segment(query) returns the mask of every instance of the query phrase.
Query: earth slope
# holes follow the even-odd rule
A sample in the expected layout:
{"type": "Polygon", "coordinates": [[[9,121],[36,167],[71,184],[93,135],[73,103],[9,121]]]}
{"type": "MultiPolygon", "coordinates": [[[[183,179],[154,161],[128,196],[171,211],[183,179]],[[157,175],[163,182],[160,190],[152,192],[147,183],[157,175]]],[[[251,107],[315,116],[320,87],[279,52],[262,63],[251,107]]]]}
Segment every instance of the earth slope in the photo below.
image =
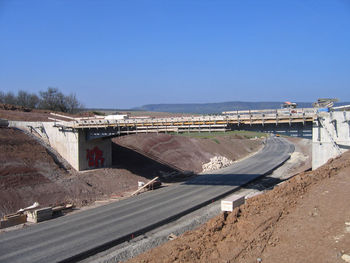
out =
{"type": "Polygon", "coordinates": [[[315,171],[302,173],[285,182],[264,194],[249,199],[245,204],[228,214],[223,213],[206,223],[196,230],[187,232],[178,238],[133,259],[129,262],[277,262],[350,262],[345,260],[350,254],[350,152],[346,152],[341,156],[331,160],[326,164],[315,171]]]}
{"type": "Polygon", "coordinates": [[[235,159],[240,158],[259,148],[261,142],[244,139],[238,139],[234,140],[219,138],[220,144],[212,140],[204,139],[191,139],[183,136],[159,135],[146,134],[137,136],[125,136],[112,141],[113,161],[113,167],[80,172],[70,168],[66,168],[43,146],[36,140],[17,129],[0,127],[0,216],[14,212],[21,208],[31,205],[35,202],[39,202],[43,206],[53,205],[63,203],[73,203],[79,207],[91,204],[97,200],[114,200],[126,197],[133,191],[137,189],[138,181],[147,181],[157,176],[179,170],[199,171],[202,163],[209,161],[210,157],[219,154],[230,156],[235,159]],[[123,146],[128,144],[128,147],[138,149],[138,153],[123,146]]]}

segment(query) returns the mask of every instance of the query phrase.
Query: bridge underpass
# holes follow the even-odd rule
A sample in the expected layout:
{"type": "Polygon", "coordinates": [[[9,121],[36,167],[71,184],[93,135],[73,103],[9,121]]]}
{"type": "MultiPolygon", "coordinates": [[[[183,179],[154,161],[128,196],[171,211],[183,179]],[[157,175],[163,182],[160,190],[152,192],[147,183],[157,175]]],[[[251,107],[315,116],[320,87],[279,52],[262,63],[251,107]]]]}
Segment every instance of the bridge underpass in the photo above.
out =
{"type": "Polygon", "coordinates": [[[111,137],[139,133],[169,133],[202,132],[220,132],[232,130],[246,130],[268,132],[291,136],[295,136],[312,139],[311,132],[312,126],[315,116],[314,109],[300,109],[296,110],[270,110],[226,112],[220,115],[189,116],[173,118],[162,118],[126,119],[112,120],[99,117],[93,118],[75,118],[54,114],[53,122],[33,123],[25,123],[11,122],[12,126],[24,128],[29,126],[31,132],[35,131],[35,134],[46,140],[52,147],[78,171],[103,167],[108,167],[112,165],[111,137]]]}
{"type": "Polygon", "coordinates": [[[241,186],[268,173],[288,159],[294,148],[288,141],[282,138],[269,138],[265,146],[259,153],[232,166],[191,179],[186,182],[146,193],[96,208],[87,210],[65,217],[61,217],[19,230],[6,232],[0,235],[0,262],[75,262],[129,240],[154,228],[163,225],[199,208],[211,203],[236,190],[241,186]]]}
{"type": "Polygon", "coordinates": [[[165,133],[170,132],[174,133],[195,132],[213,132],[235,130],[243,130],[263,132],[313,139],[313,169],[323,164],[329,159],[338,155],[350,148],[350,106],[344,106],[334,111],[326,112],[322,111],[318,112],[313,108],[306,109],[280,110],[241,111],[227,112],[221,115],[191,116],[172,118],[156,118],[109,120],[102,118],[76,118],[60,116],[69,120],[56,119],[52,122],[23,122],[9,121],[9,126],[15,127],[26,130],[39,137],[52,147],[78,171],[103,167],[108,167],[112,165],[111,137],[139,133],[165,133]]]}
{"type": "Polygon", "coordinates": [[[265,133],[270,133],[278,135],[286,136],[297,137],[308,139],[312,139],[312,131],[313,123],[311,122],[307,122],[305,123],[291,123],[293,124],[285,123],[280,123],[279,125],[273,124],[265,124],[264,126],[260,125],[251,125],[247,124],[235,125],[229,125],[229,130],[238,130],[253,131],[265,133]]]}

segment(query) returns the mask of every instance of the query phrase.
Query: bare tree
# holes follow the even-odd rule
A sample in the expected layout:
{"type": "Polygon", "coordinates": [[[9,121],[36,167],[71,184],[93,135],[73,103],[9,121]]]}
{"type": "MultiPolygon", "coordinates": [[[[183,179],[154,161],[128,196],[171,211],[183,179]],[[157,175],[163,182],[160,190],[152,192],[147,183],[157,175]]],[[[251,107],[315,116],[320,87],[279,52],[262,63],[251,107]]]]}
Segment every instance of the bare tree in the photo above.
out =
{"type": "Polygon", "coordinates": [[[40,99],[39,98],[36,94],[30,94],[28,100],[28,106],[26,107],[33,108],[37,108],[39,104],[40,99]]]}
{"type": "Polygon", "coordinates": [[[47,109],[55,111],[63,111],[64,113],[63,101],[64,95],[56,88],[49,87],[47,90],[48,91],[41,91],[40,94],[41,99],[40,97],[39,107],[43,109],[47,109]]]}
{"type": "Polygon", "coordinates": [[[22,106],[28,108],[38,108],[64,112],[75,113],[83,108],[83,104],[79,102],[74,93],[66,96],[56,88],[50,87],[45,91],[40,91],[40,97],[34,93],[30,93],[22,90],[18,91],[17,96],[15,96],[13,92],[4,93],[3,91],[0,91],[0,103],[16,105],[22,106]]]}
{"type": "Polygon", "coordinates": [[[16,105],[17,103],[17,98],[14,94],[13,92],[9,92],[5,94],[4,98],[4,102],[5,104],[9,104],[16,105]]]}
{"type": "Polygon", "coordinates": [[[78,101],[75,94],[71,94],[67,96],[66,96],[56,88],[49,87],[47,90],[48,91],[40,92],[40,102],[39,104],[40,108],[47,109],[55,111],[67,112],[74,113],[81,108],[82,108],[82,104],[78,101]]]}
{"type": "Polygon", "coordinates": [[[17,103],[20,107],[21,106],[29,108],[36,108],[39,102],[39,99],[37,95],[35,94],[31,94],[25,91],[22,90],[18,92],[17,97],[17,103]]]}
{"type": "Polygon", "coordinates": [[[0,91],[0,103],[4,103],[5,93],[2,91],[0,91]]]}
{"type": "Polygon", "coordinates": [[[65,103],[67,110],[67,112],[71,113],[75,113],[81,109],[83,108],[82,102],[81,104],[78,100],[77,101],[76,95],[72,93],[71,95],[65,96],[65,103]]]}

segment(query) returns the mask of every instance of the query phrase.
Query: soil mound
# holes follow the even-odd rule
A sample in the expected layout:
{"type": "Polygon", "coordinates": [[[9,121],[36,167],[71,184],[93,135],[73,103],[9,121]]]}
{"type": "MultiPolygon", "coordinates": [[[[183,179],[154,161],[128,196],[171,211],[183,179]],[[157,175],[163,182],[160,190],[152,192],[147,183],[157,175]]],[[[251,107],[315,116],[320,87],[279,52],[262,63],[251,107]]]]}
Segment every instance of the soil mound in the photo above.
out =
{"type": "Polygon", "coordinates": [[[31,110],[31,109],[21,106],[14,105],[8,104],[0,104],[0,109],[3,110],[19,111],[30,112],[31,110]]]}
{"type": "Polygon", "coordinates": [[[350,152],[346,152],[341,156],[331,160],[325,165],[314,171],[300,174],[269,191],[264,194],[248,199],[246,203],[229,214],[223,213],[206,223],[196,230],[187,232],[178,238],[133,259],[129,262],[279,262],[344,262],[342,258],[347,258],[346,254],[350,254],[350,170],[350,152]]]}
{"type": "Polygon", "coordinates": [[[118,169],[108,168],[95,170],[79,173],[73,170],[69,170],[63,169],[41,144],[21,131],[10,128],[0,128],[0,217],[5,214],[12,213],[37,201],[43,206],[59,204],[65,202],[73,203],[78,206],[88,205],[96,200],[109,198],[112,194],[122,197],[125,192],[131,191],[136,189],[138,180],[148,180],[125,169],[118,169]]]}
{"type": "MultiPolygon", "coordinates": [[[[37,121],[44,122],[53,121],[47,118],[53,118],[53,116],[49,113],[53,111],[38,109],[32,109],[21,106],[8,104],[1,104],[0,102],[0,118],[9,120],[18,121],[37,121]]],[[[94,116],[94,112],[80,112],[76,114],[71,114],[59,112],[55,112],[57,113],[68,116],[75,117],[90,117],[94,116]]]]}
{"type": "Polygon", "coordinates": [[[113,142],[124,147],[131,149],[167,165],[175,169],[182,171],[193,171],[197,173],[202,172],[202,165],[209,162],[212,157],[219,156],[223,156],[232,161],[239,159],[256,150],[261,146],[261,141],[245,139],[236,135],[228,135],[209,138],[193,138],[179,135],[161,134],[137,134],[114,138],[113,142]]]}
{"type": "Polygon", "coordinates": [[[49,111],[45,110],[31,109],[20,106],[13,105],[7,104],[0,104],[0,118],[9,120],[20,121],[49,121],[48,117],[52,117],[49,111]]]}

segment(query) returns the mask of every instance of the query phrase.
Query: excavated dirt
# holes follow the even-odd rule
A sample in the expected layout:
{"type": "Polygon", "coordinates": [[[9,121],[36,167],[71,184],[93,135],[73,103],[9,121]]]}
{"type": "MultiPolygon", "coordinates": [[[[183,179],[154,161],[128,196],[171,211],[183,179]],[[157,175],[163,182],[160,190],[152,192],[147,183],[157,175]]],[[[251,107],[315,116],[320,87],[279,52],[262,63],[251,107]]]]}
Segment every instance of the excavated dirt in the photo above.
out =
{"type": "Polygon", "coordinates": [[[342,156],[331,160],[325,165],[314,171],[301,173],[264,194],[248,199],[246,203],[230,213],[222,213],[197,229],[187,232],[178,238],[133,259],[129,262],[277,262],[349,262],[344,260],[350,252],[350,152],[346,152],[342,156]]]}
{"type": "MultiPolygon", "coordinates": [[[[43,122],[51,121],[47,118],[51,118],[54,116],[50,115],[50,110],[31,109],[20,106],[5,104],[0,103],[0,118],[5,119],[16,121],[45,121],[43,122]]],[[[131,111],[120,111],[119,114],[126,114],[131,117],[170,117],[189,116],[189,114],[180,114],[160,112],[131,111]]],[[[93,112],[83,111],[76,114],[72,114],[57,112],[57,113],[73,117],[90,117],[94,116],[93,112]]],[[[115,114],[115,111],[102,111],[102,113],[109,114],[115,114]]]]}
{"type": "Polygon", "coordinates": [[[73,170],[66,170],[60,167],[44,147],[35,140],[18,130],[9,128],[0,128],[0,215],[14,212],[19,209],[32,204],[37,201],[43,206],[52,205],[67,202],[76,204],[78,206],[87,205],[98,199],[102,199],[114,195],[122,196],[124,192],[132,190],[137,186],[137,181],[144,178],[123,169],[103,169],[91,171],[83,173],[78,173],[73,170]]]}
{"type": "Polygon", "coordinates": [[[140,152],[149,157],[181,171],[187,171],[202,172],[202,165],[210,161],[210,158],[217,156],[224,156],[230,160],[234,161],[256,150],[261,144],[261,140],[251,140],[235,135],[230,134],[213,138],[194,138],[182,136],[177,136],[166,134],[136,134],[113,139],[114,142],[127,148],[140,152]],[[147,138],[145,141],[145,135],[147,138]]]}
{"type": "MultiPolygon", "coordinates": [[[[49,113],[52,112],[48,110],[34,109],[30,109],[25,107],[7,104],[1,104],[0,102],[0,118],[3,119],[11,120],[16,121],[37,121],[44,122],[53,121],[47,118],[53,118],[53,116],[49,113]]],[[[81,112],[77,114],[72,114],[57,112],[58,113],[69,116],[76,117],[88,117],[93,116],[93,113],[89,112],[81,112]]]]}
{"type": "MultiPolygon", "coordinates": [[[[198,161],[205,161],[219,152],[216,141],[203,139],[192,139],[180,136],[146,134],[135,136],[125,136],[112,141],[113,167],[93,170],[82,172],[77,172],[72,169],[66,169],[40,144],[35,140],[19,130],[2,127],[0,131],[0,216],[17,211],[19,209],[30,205],[37,201],[43,206],[53,205],[63,203],[73,203],[79,207],[89,205],[95,201],[113,198],[115,200],[129,196],[131,192],[137,189],[138,181],[147,181],[155,177],[183,169],[194,171],[198,161]],[[138,153],[121,145],[127,144],[131,148],[137,148],[142,144],[142,149],[138,153]],[[179,158],[182,152],[187,157],[184,165],[179,158]],[[190,153],[195,148],[194,154],[190,153]],[[145,155],[141,154],[144,150],[145,155]]],[[[230,142],[232,156],[239,158],[258,148],[262,142],[236,139],[230,142]],[[248,146],[242,150],[243,141],[246,141],[248,146]]]]}
{"type": "Polygon", "coordinates": [[[33,110],[21,107],[10,105],[4,104],[0,104],[0,118],[5,119],[17,121],[49,121],[48,117],[52,117],[49,111],[41,110],[33,110]]]}

